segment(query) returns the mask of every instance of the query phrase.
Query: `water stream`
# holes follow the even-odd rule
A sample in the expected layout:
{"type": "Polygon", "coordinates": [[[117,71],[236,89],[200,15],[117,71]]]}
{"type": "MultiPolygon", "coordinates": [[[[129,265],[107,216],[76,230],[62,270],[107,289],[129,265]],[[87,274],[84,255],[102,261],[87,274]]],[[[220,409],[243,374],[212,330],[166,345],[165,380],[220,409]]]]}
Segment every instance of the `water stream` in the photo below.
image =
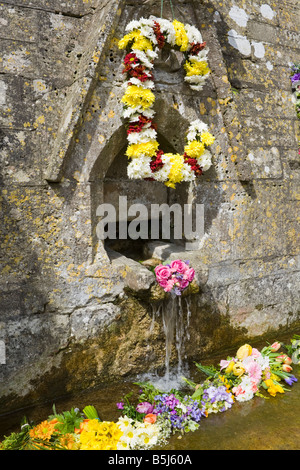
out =
{"type": "Polygon", "coordinates": [[[165,338],[165,372],[162,378],[156,373],[152,374],[144,373],[140,379],[142,381],[150,381],[163,391],[167,391],[173,388],[179,388],[182,384],[181,376],[188,374],[188,366],[184,352],[185,341],[189,339],[189,327],[191,312],[190,300],[188,297],[182,298],[179,296],[170,294],[168,298],[161,302],[152,306],[152,320],[149,333],[152,334],[156,318],[161,319],[165,338]],[[177,365],[171,368],[172,353],[175,346],[177,359],[177,365]]]}

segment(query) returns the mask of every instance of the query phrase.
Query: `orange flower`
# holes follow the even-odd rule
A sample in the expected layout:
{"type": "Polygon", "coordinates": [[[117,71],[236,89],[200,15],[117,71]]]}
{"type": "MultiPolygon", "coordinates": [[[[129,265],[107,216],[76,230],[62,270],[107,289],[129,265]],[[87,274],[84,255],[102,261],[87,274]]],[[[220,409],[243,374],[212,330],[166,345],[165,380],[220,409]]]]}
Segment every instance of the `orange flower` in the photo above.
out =
{"type": "Polygon", "coordinates": [[[46,420],[42,422],[29,431],[29,434],[32,439],[36,439],[35,438],[49,441],[52,435],[55,430],[55,425],[58,421],[56,419],[49,422],[46,420]]]}
{"type": "Polygon", "coordinates": [[[75,446],[75,442],[74,437],[72,434],[65,434],[60,438],[60,442],[62,446],[68,450],[73,450],[75,446]]]}
{"type": "Polygon", "coordinates": [[[80,423],[80,427],[79,430],[75,429],[76,434],[77,432],[82,433],[80,432],[87,431],[88,429],[88,424],[90,420],[89,419],[85,419],[80,423]]]}
{"type": "Polygon", "coordinates": [[[154,414],[150,413],[145,416],[144,421],[146,423],[154,424],[156,422],[157,418],[158,417],[154,414]]]}

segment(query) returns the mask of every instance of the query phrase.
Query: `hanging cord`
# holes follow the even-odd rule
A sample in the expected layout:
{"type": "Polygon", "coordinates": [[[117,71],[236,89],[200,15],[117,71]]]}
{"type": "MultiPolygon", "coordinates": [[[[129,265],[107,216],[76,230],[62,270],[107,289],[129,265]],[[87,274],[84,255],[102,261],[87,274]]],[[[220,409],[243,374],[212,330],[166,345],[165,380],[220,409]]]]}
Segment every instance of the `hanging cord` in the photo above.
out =
{"type": "MultiPolygon", "coordinates": [[[[171,9],[173,21],[175,19],[174,12],[174,10],[172,0],[169,0],[170,2],[171,9]]],[[[161,0],[161,13],[160,17],[163,18],[163,10],[164,0],[161,0]]]]}
{"type": "Polygon", "coordinates": [[[174,15],[174,11],[173,7],[172,0],[170,0],[170,5],[171,7],[173,22],[175,18],[174,15]]]}

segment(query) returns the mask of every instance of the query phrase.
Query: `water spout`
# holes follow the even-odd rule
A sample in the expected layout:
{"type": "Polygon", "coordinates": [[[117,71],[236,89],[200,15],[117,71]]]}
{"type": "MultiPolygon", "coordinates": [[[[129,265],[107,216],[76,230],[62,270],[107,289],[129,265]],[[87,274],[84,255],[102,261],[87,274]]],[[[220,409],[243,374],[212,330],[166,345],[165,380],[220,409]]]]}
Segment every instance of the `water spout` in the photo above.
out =
{"type": "Polygon", "coordinates": [[[160,377],[155,373],[155,377],[151,377],[151,381],[157,385],[157,387],[163,390],[169,390],[172,388],[178,388],[181,381],[181,376],[187,373],[187,364],[184,364],[184,350],[185,340],[190,338],[189,332],[189,328],[191,313],[190,299],[188,297],[182,298],[171,292],[168,297],[157,304],[152,304],[152,319],[149,334],[151,335],[153,331],[156,318],[161,318],[165,337],[165,367],[164,376],[160,377]],[[171,359],[174,346],[177,354],[177,366],[171,370],[171,359]]]}

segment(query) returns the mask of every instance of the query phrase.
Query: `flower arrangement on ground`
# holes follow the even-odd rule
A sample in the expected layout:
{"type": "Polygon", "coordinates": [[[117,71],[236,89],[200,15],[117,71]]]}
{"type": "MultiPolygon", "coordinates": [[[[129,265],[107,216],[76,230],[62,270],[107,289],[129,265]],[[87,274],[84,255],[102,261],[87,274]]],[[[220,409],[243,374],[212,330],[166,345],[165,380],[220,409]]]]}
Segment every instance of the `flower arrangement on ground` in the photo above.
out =
{"type": "Polygon", "coordinates": [[[153,120],[155,113],[153,107],[155,100],[153,67],[159,52],[166,44],[187,54],[184,66],[186,73],[185,80],[193,90],[201,90],[210,72],[207,60],[206,44],[202,39],[201,33],[193,26],[182,23],[176,20],[172,21],[152,16],[148,19],[143,18],[139,21],[131,21],[126,28],[127,33],[119,42],[119,49],[127,49],[127,53],[124,59],[123,73],[125,78],[124,85],[125,91],[122,101],[124,107],[123,116],[130,121],[127,132],[128,144],[126,155],[131,160],[128,166],[128,177],[132,179],[144,179],[162,182],[173,189],[181,181],[192,181],[210,168],[212,156],[208,148],[215,140],[205,123],[198,119],[191,123],[187,132],[187,141],[183,155],[178,154],[166,153],[159,149],[157,138],[156,126],[153,120]]]}
{"type": "MultiPolygon", "coordinates": [[[[291,66],[291,82],[294,96],[295,104],[295,108],[297,116],[300,120],[300,63],[296,63],[291,66]]],[[[300,156],[300,141],[298,142],[299,146],[298,152],[300,156]]]]}
{"type": "Polygon", "coordinates": [[[213,413],[225,412],[232,407],[235,401],[244,402],[257,396],[267,398],[283,393],[298,380],[292,373],[292,363],[299,363],[300,349],[300,336],[295,335],[288,346],[277,341],[259,350],[246,343],[238,349],[234,357],[228,357],[220,361],[218,368],[195,363],[198,369],[205,373],[207,377],[200,385],[184,377],[184,379],[190,391],[173,389],[165,393],[149,382],[135,382],[140,391],[134,396],[132,391],[116,404],[121,415],[116,422],[101,420],[94,406],[86,406],[81,413],[77,408],[58,414],[53,406],[54,413],[36,426],[25,418],[21,424],[21,431],[5,437],[0,445],[0,450],[146,450],[160,447],[166,444],[171,435],[179,434],[179,438],[186,433],[196,431],[203,420],[213,413]],[[287,355],[282,349],[287,350],[287,355]],[[292,354],[293,360],[288,354],[292,354]]]}
{"type": "Polygon", "coordinates": [[[300,118],[300,64],[293,64],[291,68],[291,81],[296,103],[295,105],[298,118],[300,118]]]}
{"type": "Polygon", "coordinates": [[[281,343],[277,342],[265,347],[260,351],[252,347],[248,344],[241,346],[234,357],[229,357],[225,360],[221,360],[219,370],[212,367],[206,367],[196,362],[197,367],[211,378],[225,380],[231,391],[235,400],[242,402],[250,400],[255,396],[261,396],[261,390],[265,390],[272,396],[276,396],[277,393],[284,393],[287,389],[283,383],[290,386],[297,381],[296,377],[292,374],[292,360],[288,355],[278,351],[281,347],[281,343]]]}
{"type": "Polygon", "coordinates": [[[155,267],[154,272],[155,270],[156,279],[159,285],[163,288],[165,292],[173,292],[177,295],[181,295],[184,290],[188,287],[193,280],[195,275],[195,272],[193,268],[189,266],[189,261],[183,261],[179,259],[169,262],[168,261],[155,267]]]}

